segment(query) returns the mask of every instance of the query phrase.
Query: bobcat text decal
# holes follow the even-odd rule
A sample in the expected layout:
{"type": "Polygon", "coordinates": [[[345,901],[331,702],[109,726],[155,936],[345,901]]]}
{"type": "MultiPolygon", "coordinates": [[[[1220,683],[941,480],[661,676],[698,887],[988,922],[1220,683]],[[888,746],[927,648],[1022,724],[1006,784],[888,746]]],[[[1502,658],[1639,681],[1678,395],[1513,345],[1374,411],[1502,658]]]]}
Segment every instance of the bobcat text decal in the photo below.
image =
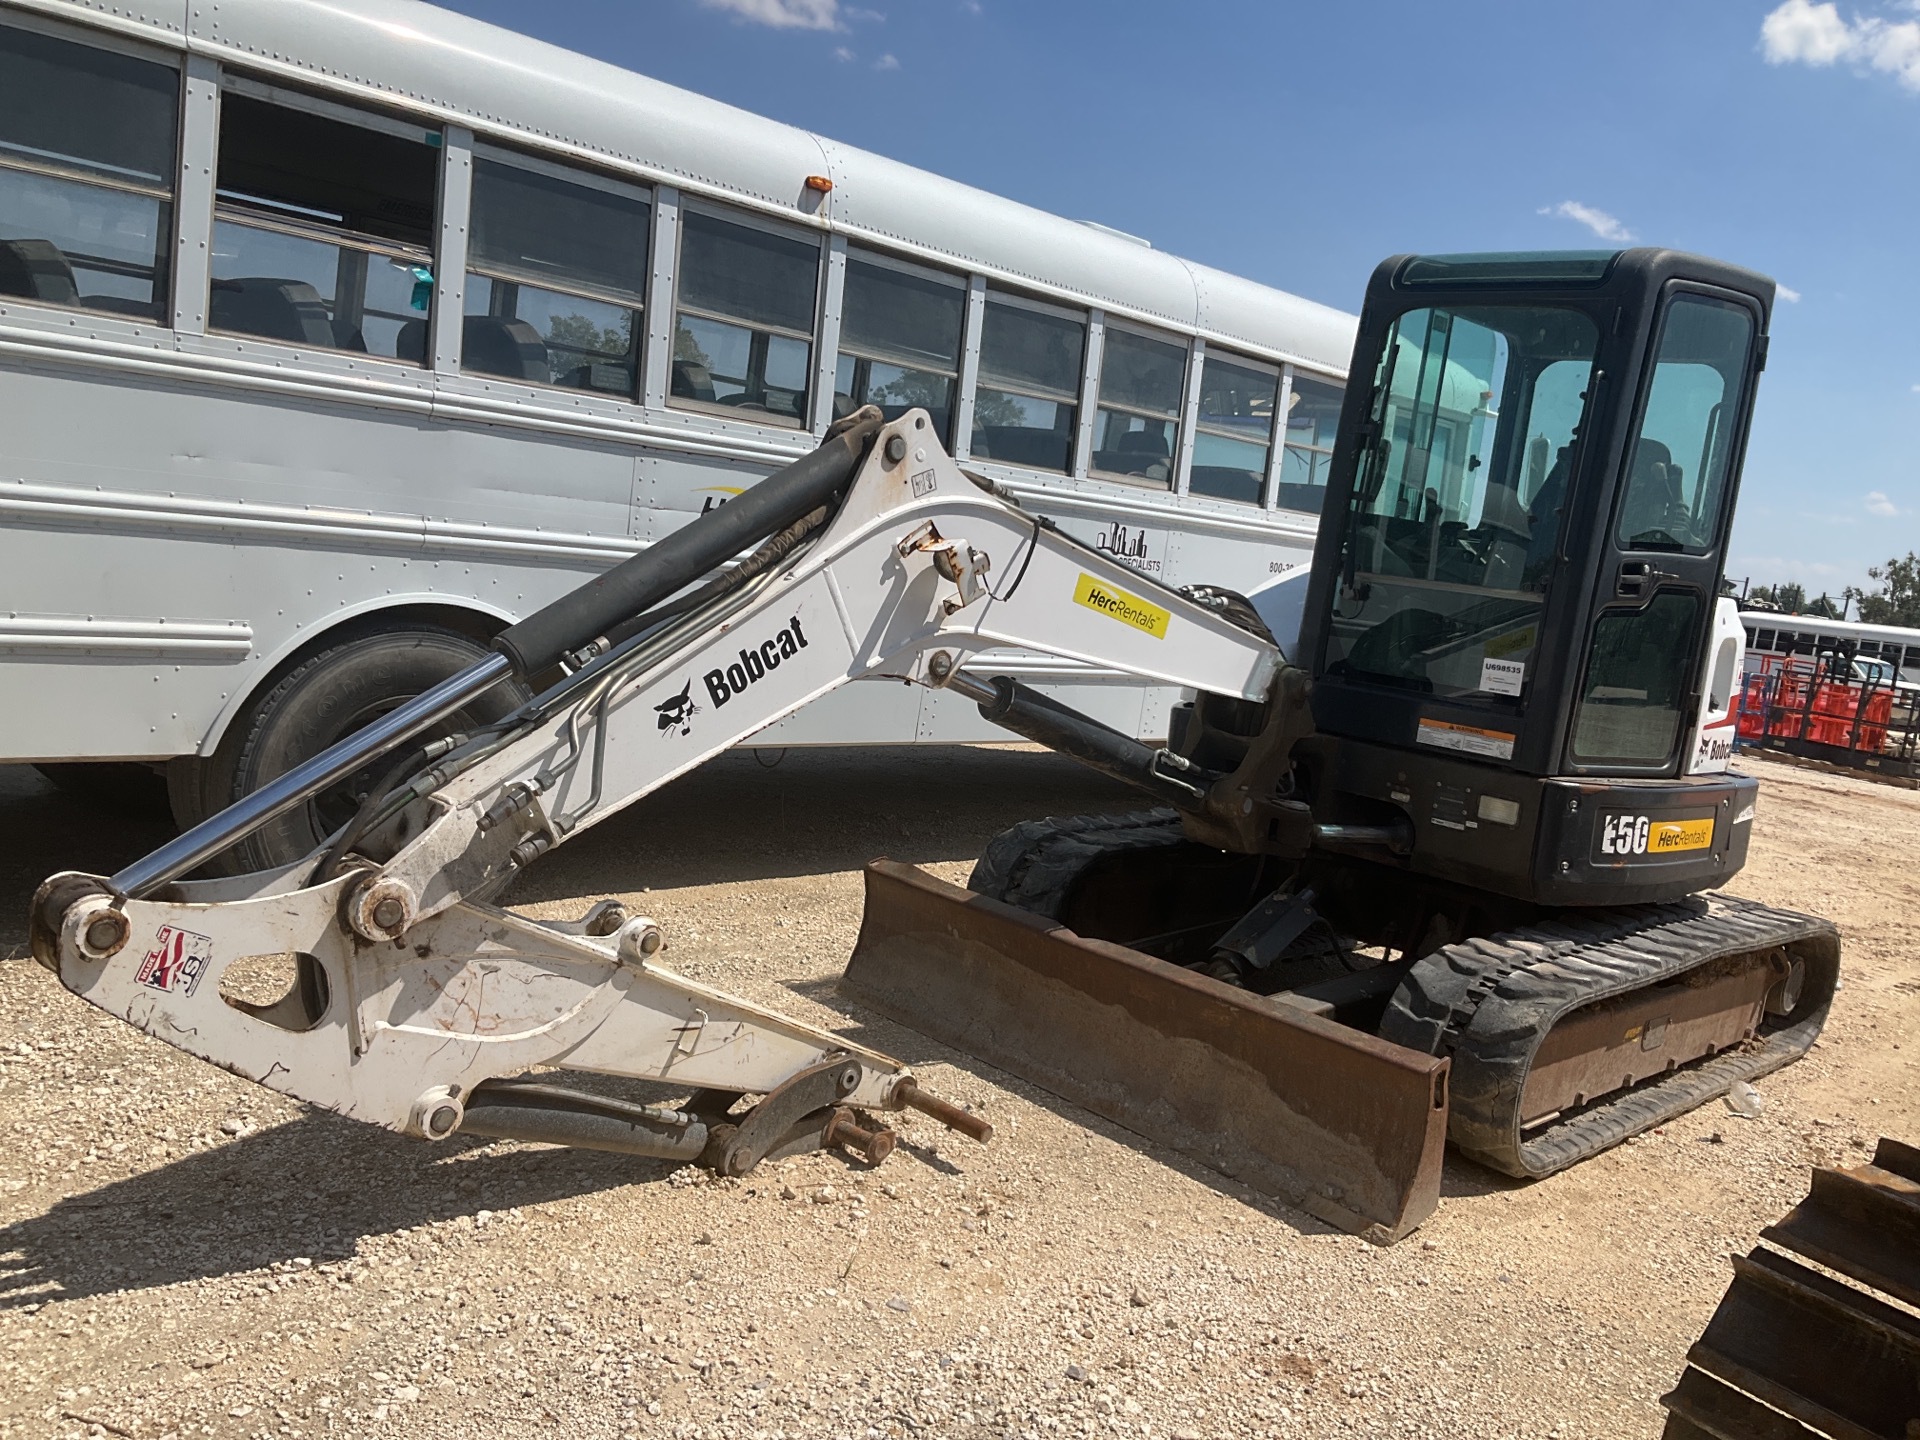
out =
{"type": "Polygon", "coordinates": [[[774,636],[755,647],[740,649],[738,662],[708,672],[702,677],[714,706],[719,707],[761,680],[808,644],[797,614],[774,636]]]}

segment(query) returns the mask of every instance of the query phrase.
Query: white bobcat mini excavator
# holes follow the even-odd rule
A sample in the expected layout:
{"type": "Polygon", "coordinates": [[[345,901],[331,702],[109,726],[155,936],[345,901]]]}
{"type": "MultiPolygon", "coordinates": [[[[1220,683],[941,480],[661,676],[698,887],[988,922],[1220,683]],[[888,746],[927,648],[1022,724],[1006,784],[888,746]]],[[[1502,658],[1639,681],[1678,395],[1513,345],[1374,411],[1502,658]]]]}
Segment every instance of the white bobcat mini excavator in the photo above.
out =
{"type": "Polygon", "coordinates": [[[1404,1235],[1435,1206],[1444,1140],[1517,1175],[1546,1174],[1793,1058],[1819,1033],[1837,976],[1838,938],[1828,923],[1712,893],[1744,862],[1757,786],[1726,768],[1741,640],[1715,602],[1774,286],[1754,273],[1671,251],[1398,258],[1379,267],[1366,299],[1311,578],[1255,596],[1173,591],[1060,533],[953,466],[923,412],[850,416],[819,449],[500,635],[492,655],[112,877],[55,875],[33,903],[33,952],[75,993],[167,1043],[306,1102],[431,1141],[475,1133],[682,1158],[740,1175],[767,1156],[835,1144],[877,1161],[893,1146],[883,1115],[910,1105],[982,1140],[988,1127],[927,1093],[902,1063],[670,972],[655,924],[606,901],[565,925],[524,919],[483,899],[545,852],[840,683],[877,677],[955,690],[1000,724],[1140,788],[1157,810],[1021,825],[993,844],[966,891],[878,861],[847,986],[884,1012],[1375,1240],[1404,1235]],[[1009,648],[1083,661],[1192,691],[1166,747],[1145,746],[994,672],[1009,648]],[[371,765],[385,774],[322,851],[278,871],[228,879],[187,878],[221,850],[371,765]],[[463,728],[461,709],[505,677],[554,681],[503,721],[463,728]],[[271,956],[292,967],[287,993],[265,1005],[223,994],[223,976],[271,956]],[[687,1098],[643,1103],[566,1084],[567,1070],[663,1082],[687,1098]]]}

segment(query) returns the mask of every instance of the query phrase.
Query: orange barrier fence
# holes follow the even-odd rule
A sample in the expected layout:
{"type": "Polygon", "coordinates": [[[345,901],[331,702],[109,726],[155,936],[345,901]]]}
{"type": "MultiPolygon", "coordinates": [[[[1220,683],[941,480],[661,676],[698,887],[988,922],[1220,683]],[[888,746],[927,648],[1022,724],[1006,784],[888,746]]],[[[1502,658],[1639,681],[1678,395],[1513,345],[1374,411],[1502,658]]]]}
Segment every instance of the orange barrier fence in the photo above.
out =
{"type": "Polygon", "coordinates": [[[1759,655],[1761,669],[1746,676],[1736,730],[1742,740],[1763,745],[1770,740],[1799,741],[1877,755],[1892,749],[1904,755],[1914,749],[1916,699],[1883,683],[1837,679],[1826,665],[1801,657],[1759,655]]]}

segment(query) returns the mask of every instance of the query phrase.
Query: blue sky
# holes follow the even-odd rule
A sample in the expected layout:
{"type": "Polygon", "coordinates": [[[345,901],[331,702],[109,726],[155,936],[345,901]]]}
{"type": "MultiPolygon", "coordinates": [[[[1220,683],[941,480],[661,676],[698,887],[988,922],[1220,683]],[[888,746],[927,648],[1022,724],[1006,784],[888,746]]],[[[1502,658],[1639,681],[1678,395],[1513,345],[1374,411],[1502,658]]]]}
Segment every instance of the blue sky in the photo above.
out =
{"type": "Polygon", "coordinates": [[[1177,253],[1352,311],[1374,263],[1394,251],[1577,247],[1620,239],[1694,249],[1770,273],[1797,298],[1778,305],[1728,572],[1736,579],[1803,581],[1813,593],[1864,581],[1867,566],[1920,547],[1920,184],[1920,0],[1867,0],[1862,9],[1798,0],[1618,0],[1606,5],[1503,3],[1149,3],[1139,0],[570,0],[450,0],[452,8],[1059,213],[1115,226],[1177,253]]]}

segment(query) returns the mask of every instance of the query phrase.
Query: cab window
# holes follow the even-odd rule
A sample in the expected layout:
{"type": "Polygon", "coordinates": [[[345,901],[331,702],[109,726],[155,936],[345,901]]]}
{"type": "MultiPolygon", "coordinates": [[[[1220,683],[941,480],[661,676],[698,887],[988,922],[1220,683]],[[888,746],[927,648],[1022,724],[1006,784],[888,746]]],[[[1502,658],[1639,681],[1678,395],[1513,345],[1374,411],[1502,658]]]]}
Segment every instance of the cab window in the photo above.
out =
{"type": "Polygon", "coordinates": [[[1681,294],[1668,307],[1617,513],[1617,538],[1622,549],[1703,555],[1714,549],[1730,462],[1742,381],[1748,366],[1755,328],[1753,314],[1747,308],[1697,295],[1681,294]]]}

